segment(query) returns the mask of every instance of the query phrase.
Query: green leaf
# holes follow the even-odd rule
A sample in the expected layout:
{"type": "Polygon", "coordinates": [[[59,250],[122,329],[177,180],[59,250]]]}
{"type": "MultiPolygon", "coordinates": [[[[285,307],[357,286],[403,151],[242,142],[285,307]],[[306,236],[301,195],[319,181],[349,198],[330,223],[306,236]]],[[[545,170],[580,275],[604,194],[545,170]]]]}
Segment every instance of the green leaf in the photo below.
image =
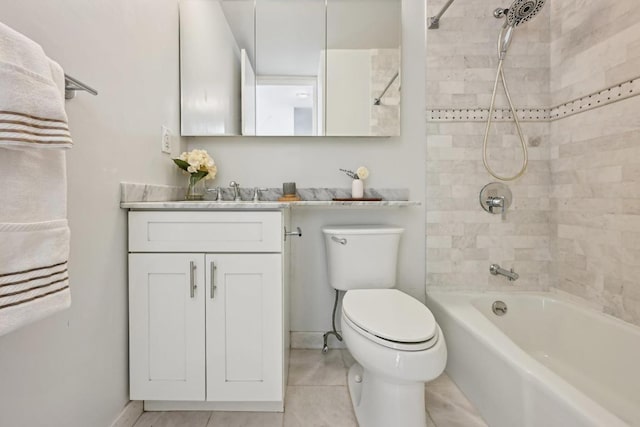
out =
{"type": "Polygon", "coordinates": [[[176,158],[177,159],[172,159],[177,166],[182,169],[186,171],[187,171],[188,167],[189,167],[189,163],[183,160],[176,158]]]}
{"type": "Polygon", "coordinates": [[[199,172],[191,173],[191,179],[195,182],[196,182],[204,178],[208,173],[208,171],[197,171],[199,172]]]}

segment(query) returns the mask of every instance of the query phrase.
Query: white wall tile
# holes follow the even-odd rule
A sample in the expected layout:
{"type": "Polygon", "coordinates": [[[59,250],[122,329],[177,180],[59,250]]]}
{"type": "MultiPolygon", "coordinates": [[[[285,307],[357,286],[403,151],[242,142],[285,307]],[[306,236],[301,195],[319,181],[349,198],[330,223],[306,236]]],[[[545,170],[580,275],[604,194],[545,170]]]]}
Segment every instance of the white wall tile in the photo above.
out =
{"type": "MultiPolygon", "coordinates": [[[[427,288],[476,289],[546,289],[551,286],[589,300],[609,313],[640,325],[640,286],[635,278],[640,274],[640,143],[640,98],[632,98],[549,123],[523,123],[527,140],[541,143],[529,149],[530,166],[523,178],[509,184],[515,198],[505,221],[482,210],[476,197],[482,185],[495,180],[486,173],[482,164],[483,123],[453,122],[428,123],[427,152],[427,288]],[[488,274],[488,264],[494,262],[515,268],[522,278],[513,285],[488,274]]],[[[640,10],[633,0],[610,2],[586,2],[582,0],[549,1],[539,17],[518,28],[505,64],[505,72],[516,106],[538,108],[556,105],[640,76],[640,10]]],[[[496,70],[495,44],[501,23],[492,17],[493,9],[481,0],[470,0],[468,5],[453,4],[441,20],[441,29],[428,31],[427,50],[427,107],[433,110],[488,108],[496,70]]],[[[520,162],[519,142],[513,123],[499,122],[490,130],[489,163],[502,174],[516,171],[520,162]]],[[[431,16],[443,6],[445,0],[433,0],[427,5],[431,16]]],[[[497,95],[497,107],[506,108],[506,98],[500,89],[497,95]]]]}

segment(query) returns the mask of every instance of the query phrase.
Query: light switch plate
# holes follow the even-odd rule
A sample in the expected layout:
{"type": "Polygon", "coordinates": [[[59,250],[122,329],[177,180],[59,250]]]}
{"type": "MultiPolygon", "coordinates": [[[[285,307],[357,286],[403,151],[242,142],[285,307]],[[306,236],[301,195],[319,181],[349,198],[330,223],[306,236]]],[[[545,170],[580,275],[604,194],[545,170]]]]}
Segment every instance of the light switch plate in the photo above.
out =
{"type": "Polygon", "coordinates": [[[171,142],[172,138],[172,135],[170,129],[163,125],[162,128],[161,147],[161,151],[164,153],[171,154],[172,150],[171,142]]]}

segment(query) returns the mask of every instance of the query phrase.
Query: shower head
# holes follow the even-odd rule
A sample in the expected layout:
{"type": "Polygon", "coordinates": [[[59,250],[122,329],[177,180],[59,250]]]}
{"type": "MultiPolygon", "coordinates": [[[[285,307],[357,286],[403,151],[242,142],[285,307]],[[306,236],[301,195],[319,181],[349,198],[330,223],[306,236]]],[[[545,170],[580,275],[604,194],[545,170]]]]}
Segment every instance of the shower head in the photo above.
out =
{"type": "Polygon", "coordinates": [[[546,0],[515,0],[506,13],[506,25],[513,26],[515,27],[530,20],[538,14],[544,5],[546,0]]]}
{"type": "Polygon", "coordinates": [[[500,35],[498,50],[500,59],[504,59],[512,39],[513,35],[513,29],[523,23],[527,22],[536,16],[540,12],[544,5],[546,0],[515,0],[508,9],[503,9],[499,8],[494,11],[495,18],[505,18],[505,22],[500,35]]]}

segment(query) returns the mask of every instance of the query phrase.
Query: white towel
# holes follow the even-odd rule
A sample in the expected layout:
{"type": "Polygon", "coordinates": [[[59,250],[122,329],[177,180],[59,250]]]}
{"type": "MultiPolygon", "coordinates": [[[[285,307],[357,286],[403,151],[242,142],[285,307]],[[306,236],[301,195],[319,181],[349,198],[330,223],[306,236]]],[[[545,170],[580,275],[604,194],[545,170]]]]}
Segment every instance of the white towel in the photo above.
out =
{"type": "MultiPolygon", "coordinates": [[[[6,113],[0,113],[0,205],[0,335],[4,334],[68,307],[71,303],[67,270],[69,247],[69,230],[66,219],[67,211],[66,150],[32,149],[43,147],[49,148],[70,146],[70,136],[65,144],[34,142],[7,141],[7,135],[26,135],[42,141],[58,141],[52,137],[44,137],[23,132],[7,131],[11,121],[6,113]]],[[[0,111],[8,105],[20,104],[25,109],[20,111],[20,121],[29,123],[12,129],[25,130],[31,128],[38,129],[38,133],[54,133],[58,131],[36,128],[39,122],[26,116],[62,117],[66,125],[66,114],[52,108],[53,102],[36,102],[37,98],[34,93],[42,96],[44,90],[48,100],[62,100],[64,89],[64,73],[60,66],[51,61],[41,52],[42,58],[30,51],[13,47],[8,40],[15,39],[24,45],[34,43],[0,24],[0,111]],[[6,66],[8,60],[50,76],[48,83],[19,88],[6,81],[20,74],[6,74],[1,70],[12,69],[6,66]]]]}
{"type": "Polygon", "coordinates": [[[64,95],[59,91],[60,79],[64,79],[64,73],[60,74],[61,67],[46,56],[40,45],[0,22],[0,146],[11,146],[25,148],[71,148],[72,141],[68,126],[68,122],[64,106],[64,95]]]}
{"type": "Polygon", "coordinates": [[[69,230],[66,219],[36,223],[14,224],[0,224],[0,234],[2,241],[0,248],[0,336],[70,306],[69,278],[67,269],[69,248],[69,230]]]}

